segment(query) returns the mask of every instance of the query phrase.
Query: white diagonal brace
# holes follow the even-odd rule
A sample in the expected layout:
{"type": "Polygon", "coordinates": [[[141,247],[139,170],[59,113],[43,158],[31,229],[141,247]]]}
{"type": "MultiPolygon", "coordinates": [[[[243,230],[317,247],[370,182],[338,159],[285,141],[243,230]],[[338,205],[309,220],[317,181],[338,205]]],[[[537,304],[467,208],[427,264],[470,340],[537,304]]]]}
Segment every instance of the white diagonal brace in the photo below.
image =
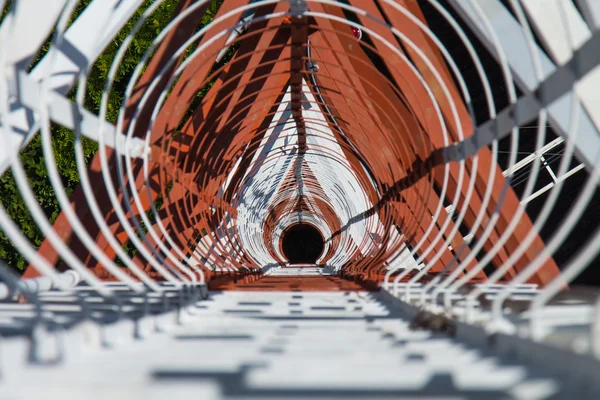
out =
{"type": "Polygon", "coordinates": [[[8,40],[9,51],[7,51],[8,61],[27,67],[29,63],[33,59],[47,39],[59,15],[62,10],[66,0],[45,0],[43,1],[17,1],[15,5],[15,12],[7,17],[0,27],[0,37],[18,38],[18,40],[8,40]]]}
{"type": "Polygon", "coordinates": [[[556,64],[561,65],[565,64],[573,55],[573,50],[577,49],[591,37],[591,33],[587,25],[571,0],[521,0],[522,3],[541,41],[556,64]]]}
{"type": "MultiPolygon", "coordinates": [[[[126,139],[122,133],[115,134],[115,126],[106,121],[102,121],[94,114],[84,109],[78,110],[77,106],[72,101],[56,91],[48,93],[48,111],[51,120],[74,131],[77,123],[83,135],[98,142],[98,133],[102,125],[104,143],[108,146],[114,148],[117,143],[120,149],[125,149],[126,139]]],[[[40,86],[26,75],[22,73],[19,78],[19,110],[26,110],[32,113],[39,107],[40,103],[39,95],[40,91],[40,86]]],[[[10,139],[6,133],[0,150],[0,176],[8,168],[10,161],[10,155],[20,150],[22,142],[21,127],[17,124],[23,120],[13,119],[12,123],[16,125],[16,129],[10,132],[10,139]]],[[[130,155],[135,158],[144,156],[145,143],[143,139],[137,138],[131,138],[129,143],[130,155]]],[[[9,117],[21,116],[14,112],[9,117]]]]}
{"type": "Polygon", "coordinates": [[[589,26],[595,31],[600,29],[600,3],[596,0],[576,0],[582,13],[589,26]]]}
{"type": "MultiPolygon", "coordinates": [[[[18,101],[12,105],[10,118],[13,129],[10,134],[5,136],[4,142],[0,149],[0,176],[8,166],[9,155],[20,150],[33,138],[39,127],[35,111],[39,106],[39,81],[51,72],[49,86],[53,89],[48,100],[50,117],[53,121],[71,129],[75,128],[76,107],[70,100],[64,97],[74,85],[81,71],[89,68],[113,38],[123,27],[144,0],[94,0],[85,9],[66,32],[54,58],[50,72],[50,57],[44,56],[28,76],[24,76],[24,69],[29,67],[21,62],[17,67],[19,71],[18,101]]],[[[115,127],[107,122],[100,122],[94,114],[81,109],[81,132],[87,137],[97,141],[99,124],[104,124],[103,136],[107,146],[115,147],[115,127]]],[[[37,30],[45,32],[43,41],[56,21],[58,14],[56,0],[52,1],[54,9],[44,3],[53,18],[44,17],[47,23],[37,30]]],[[[132,157],[142,156],[143,146],[138,139],[133,139],[131,146],[132,157]]],[[[28,50],[23,54],[29,54],[42,44],[38,41],[36,48],[33,43],[24,47],[28,50]]],[[[125,137],[120,133],[117,139],[120,145],[124,146],[125,137]]],[[[1,28],[6,29],[7,24],[3,24],[1,28]]],[[[25,1],[20,3],[38,3],[25,1]]]]}
{"type": "MultiPolygon", "coordinates": [[[[144,0],[93,0],[73,23],[65,33],[62,43],[54,50],[58,51],[52,64],[50,87],[60,93],[67,94],[74,84],[81,71],[89,68],[132,16],[144,0]]],[[[44,57],[31,72],[31,77],[36,80],[40,80],[47,74],[50,67],[50,57],[44,57]]]]}
{"type": "MultiPolygon", "coordinates": [[[[536,78],[532,59],[526,38],[519,23],[499,0],[485,0],[477,3],[486,16],[500,43],[508,64],[513,72],[516,83],[526,92],[534,92],[538,87],[539,82],[536,78]]],[[[570,136],[575,138],[575,149],[577,157],[586,164],[587,168],[597,168],[595,161],[600,151],[600,134],[582,104],[578,100],[579,116],[576,134],[569,131],[571,112],[572,91],[568,91],[547,107],[552,126],[566,139],[570,136]]],[[[495,58],[499,58],[491,36],[484,24],[469,1],[457,0],[451,0],[450,3],[495,58]]],[[[534,44],[542,72],[542,79],[545,79],[556,70],[556,66],[536,44],[534,44]]],[[[596,72],[595,68],[589,74],[596,72]]]]}
{"type": "MultiPolygon", "coordinates": [[[[562,66],[572,58],[575,50],[579,48],[591,38],[591,32],[587,25],[571,0],[521,0],[534,27],[556,65],[562,66]]],[[[596,127],[600,127],[600,97],[598,93],[598,87],[600,87],[600,69],[596,68],[580,79],[575,88],[576,93],[596,127]]]]}

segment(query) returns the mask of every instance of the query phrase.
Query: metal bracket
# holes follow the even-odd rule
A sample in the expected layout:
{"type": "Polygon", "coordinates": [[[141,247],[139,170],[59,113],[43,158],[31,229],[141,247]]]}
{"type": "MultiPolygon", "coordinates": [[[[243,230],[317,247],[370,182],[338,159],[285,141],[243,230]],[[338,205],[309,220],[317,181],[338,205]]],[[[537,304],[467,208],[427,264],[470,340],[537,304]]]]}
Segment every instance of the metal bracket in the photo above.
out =
{"type": "Polygon", "coordinates": [[[305,0],[289,0],[290,4],[290,14],[293,16],[297,18],[301,18],[308,10],[307,4],[305,0]]]}
{"type": "Polygon", "coordinates": [[[315,73],[319,71],[319,67],[317,63],[313,61],[309,60],[307,61],[306,62],[306,70],[310,72],[315,73]]]}

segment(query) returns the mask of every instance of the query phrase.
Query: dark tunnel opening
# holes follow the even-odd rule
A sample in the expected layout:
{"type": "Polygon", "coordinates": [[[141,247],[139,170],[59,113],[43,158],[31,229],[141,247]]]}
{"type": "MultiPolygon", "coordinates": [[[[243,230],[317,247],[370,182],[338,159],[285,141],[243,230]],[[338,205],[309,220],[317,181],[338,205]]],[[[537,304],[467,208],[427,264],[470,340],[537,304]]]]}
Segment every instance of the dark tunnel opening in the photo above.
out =
{"type": "Polygon", "coordinates": [[[284,231],[282,235],[282,248],[284,256],[286,257],[290,264],[316,264],[316,262],[323,252],[324,246],[324,238],[316,228],[309,224],[295,224],[284,231]]]}

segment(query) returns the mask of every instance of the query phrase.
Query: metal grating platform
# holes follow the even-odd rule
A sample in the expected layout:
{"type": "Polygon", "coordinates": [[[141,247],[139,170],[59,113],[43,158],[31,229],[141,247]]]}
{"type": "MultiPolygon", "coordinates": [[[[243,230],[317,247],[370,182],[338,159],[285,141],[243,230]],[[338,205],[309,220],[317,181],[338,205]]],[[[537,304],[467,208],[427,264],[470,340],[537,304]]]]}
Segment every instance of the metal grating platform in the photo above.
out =
{"type": "Polygon", "coordinates": [[[500,399],[585,398],[585,388],[573,385],[566,376],[557,376],[538,365],[458,339],[452,339],[443,334],[410,329],[411,320],[407,314],[377,293],[365,292],[212,292],[207,300],[186,308],[182,325],[163,322],[160,333],[155,333],[142,340],[127,339],[127,326],[114,327],[113,334],[123,341],[110,350],[100,350],[98,341],[100,334],[91,326],[82,326],[64,335],[62,339],[81,343],[78,349],[72,343],[64,361],[52,367],[42,365],[17,368],[9,360],[25,356],[16,354],[26,349],[23,339],[4,340],[2,344],[3,363],[9,367],[3,370],[2,399],[35,396],[41,393],[47,398],[163,398],[167,396],[200,396],[207,399],[293,399],[316,398],[322,399],[357,398],[371,399],[404,398],[463,398],[500,399]]]}

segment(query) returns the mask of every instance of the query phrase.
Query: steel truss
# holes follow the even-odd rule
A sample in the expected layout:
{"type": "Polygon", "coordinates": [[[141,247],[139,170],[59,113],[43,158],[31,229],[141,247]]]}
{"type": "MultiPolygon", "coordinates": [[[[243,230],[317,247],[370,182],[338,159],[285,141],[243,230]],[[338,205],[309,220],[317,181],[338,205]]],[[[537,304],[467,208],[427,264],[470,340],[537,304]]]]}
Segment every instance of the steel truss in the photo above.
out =
{"type": "MultiPolygon", "coordinates": [[[[356,392],[369,398],[422,393],[529,398],[581,396],[597,398],[596,376],[600,354],[600,299],[596,290],[577,288],[593,273],[600,243],[597,220],[581,242],[572,238],[595,205],[600,148],[600,7],[596,0],[365,0],[221,1],[61,0],[38,2],[0,0],[4,14],[0,27],[0,175],[15,186],[45,241],[37,247],[21,231],[20,220],[3,198],[0,204],[0,230],[27,263],[22,278],[11,267],[0,264],[0,395],[17,396],[29,373],[40,379],[32,390],[59,389],[64,382],[51,382],[36,368],[47,364],[76,376],[95,367],[80,349],[134,348],[131,338],[143,340],[140,349],[157,355],[134,361],[136,374],[150,362],[164,362],[167,345],[184,354],[187,348],[176,342],[188,326],[223,343],[226,321],[247,336],[262,335],[282,326],[240,317],[243,303],[273,299],[261,313],[312,329],[310,317],[329,318],[320,334],[336,339],[335,319],[353,318],[348,338],[371,341],[372,353],[361,350],[355,361],[362,362],[371,354],[387,366],[381,337],[368,334],[371,319],[385,317],[392,336],[407,345],[441,343],[440,352],[458,360],[444,367],[456,381],[482,363],[481,354],[502,366],[488,372],[499,377],[476,388],[445,383],[440,393],[434,388],[436,355],[425,350],[423,371],[390,391],[366,392],[398,377],[393,366],[382,368],[356,392]],[[316,265],[290,266],[280,244],[288,227],[301,223],[312,225],[326,240],[316,265]],[[55,218],[48,216],[26,174],[20,154],[38,135],[43,147],[40,157],[62,212],[55,218]],[[54,154],[53,135],[56,124],[74,132],[78,187],[68,191],[54,154]],[[129,63],[139,36],[167,10],[173,15],[132,67],[129,63]],[[91,91],[87,79],[100,69],[105,80],[101,94],[91,91]],[[82,137],[95,141],[99,148],[91,160],[85,160],[82,137]],[[114,43],[118,48],[111,65],[97,65],[102,54],[114,43]],[[118,117],[111,121],[111,96],[122,96],[118,117]],[[312,293],[293,307],[296,289],[312,293]],[[336,304],[329,315],[316,312],[330,301],[336,304]],[[86,99],[101,98],[99,110],[92,110],[86,99]],[[572,191],[576,200],[567,205],[560,200],[572,191]],[[215,302],[206,307],[209,290],[225,290],[211,295],[215,302]],[[575,247],[567,261],[556,254],[575,247]],[[511,361],[524,367],[518,373],[510,369],[511,361]],[[572,176],[585,182],[574,189],[572,176]],[[248,322],[251,335],[238,327],[248,322]],[[366,309],[353,310],[354,299],[366,309]]],[[[284,376],[255,373],[248,396],[308,396],[307,391],[271,391],[284,376]]],[[[322,398],[351,392],[333,392],[370,372],[363,369],[357,375],[331,376],[331,383],[313,376],[302,384],[323,384],[322,398]]],[[[132,385],[145,394],[186,373],[154,369],[148,388],[132,385]]],[[[93,384],[84,378],[69,395],[78,396],[93,384]]],[[[236,357],[228,373],[247,371],[236,357]]],[[[106,380],[124,382],[126,377],[104,371],[106,380]]],[[[244,394],[229,394],[202,387],[214,397],[244,394]]],[[[271,365],[290,368],[283,356],[271,365]]],[[[262,362],[253,343],[251,357],[262,362]]],[[[106,366],[120,362],[106,355],[106,366]]]]}

